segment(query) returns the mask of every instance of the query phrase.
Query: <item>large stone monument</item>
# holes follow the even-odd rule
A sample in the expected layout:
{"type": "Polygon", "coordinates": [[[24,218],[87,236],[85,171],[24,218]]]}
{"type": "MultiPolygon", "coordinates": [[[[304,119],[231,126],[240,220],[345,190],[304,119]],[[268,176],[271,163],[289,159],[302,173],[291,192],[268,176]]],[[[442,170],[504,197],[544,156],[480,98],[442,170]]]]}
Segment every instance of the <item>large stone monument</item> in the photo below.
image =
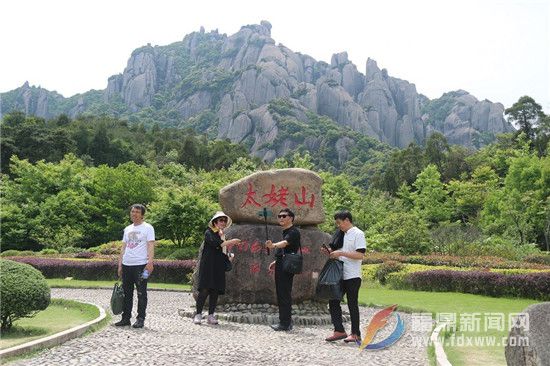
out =
{"type": "Polygon", "coordinates": [[[511,366],[546,366],[550,365],[550,302],[545,302],[532,305],[528,307],[521,313],[510,331],[505,349],[505,353],[507,364],[511,366]]]}
{"type": "Polygon", "coordinates": [[[278,225],[276,217],[280,209],[287,207],[297,214],[294,223],[300,229],[302,250],[304,257],[304,269],[302,273],[295,276],[292,295],[294,304],[314,299],[316,285],[319,273],[328,258],[320,253],[320,248],[323,243],[328,244],[331,236],[317,229],[317,225],[325,221],[321,191],[322,180],[316,173],[303,169],[293,168],[258,172],[244,178],[221,189],[220,194],[220,203],[224,212],[232,218],[233,224],[226,232],[226,239],[237,238],[242,240],[241,244],[234,247],[232,251],[235,255],[233,270],[226,274],[226,294],[219,299],[220,303],[277,304],[273,273],[268,274],[268,266],[274,259],[273,251],[268,255],[264,244],[267,238],[275,242],[282,240],[282,228],[278,225]],[[264,215],[264,207],[267,213],[267,221],[264,215]]]}
{"type": "MultiPolygon", "coordinates": [[[[304,267],[302,273],[294,277],[292,296],[296,308],[310,315],[314,315],[305,308],[317,308],[319,312],[318,317],[326,314],[326,303],[315,303],[315,290],[319,273],[328,258],[320,252],[320,245],[329,243],[331,236],[319,230],[317,225],[323,223],[325,219],[321,191],[322,179],[314,172],[303,169],[292,168],[257,172],[225,187],[220,190],[220,203],[224,212],[233,219],[233,225],[226,230],[226,239],[237,238],[242,240],[241,244],[234,247],[232,251],[235,255],[232,271],[226,273],[226,294],[219,297],[219,304],[224,305],[227,312],[242,308],[253,309],[258,307],[275,308],[277,303],[274,278],[274,274],[268,272],[268,265],[275,260],[273,250],[269,255],[264,244],[267,238],[275,242],[282,240],[282,228],[278,225],[276,216],[282,208],[290,208],[296,215],[294,225],[300,229],[304,267]]],[[[198,269],[193,276],[194,281],[193,290],[196,297],[198,269]]],[[[329,324],[330,319],[326,318],[320,323],[329,324]]]]}

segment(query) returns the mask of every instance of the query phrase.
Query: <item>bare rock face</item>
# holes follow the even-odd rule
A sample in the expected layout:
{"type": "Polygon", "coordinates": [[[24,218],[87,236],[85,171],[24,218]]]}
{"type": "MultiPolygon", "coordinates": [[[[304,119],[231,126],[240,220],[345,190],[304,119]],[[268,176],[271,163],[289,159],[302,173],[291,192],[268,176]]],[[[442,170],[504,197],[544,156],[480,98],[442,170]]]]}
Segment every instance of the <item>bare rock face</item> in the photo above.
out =
{"type": "Polygon", "coordinates": [[[150,106],[156,87],[156,77],[157,73],[156,68],[154,51],[152,47],[148,47],[142,52],[137,53],[131,57],[125,70],[123,75],[122,86],[123,98],[128,106],[137,111],[139,107],[150,106]]]}
{"type": "MultiPolygon", "coordinates": [[[[186,36],[182,41],[166,46],[144,46],[133,52],[123,72],[109,78],[103,93],[103,102],[112,105],[125,104],[126,113],[136,113],[148,107],[177,117],[182,124],[208,109],[217,115],[217,138],[228,138],[233,142],[246,144],[251,154],[269,162],[295,148],[295,142],[279,138],[284,129],[272,117],[267,108],[272,100],[283,99],[293,105],[293,112],[303,110],[328,117],[339,125],[402,149],[412,143],[422,144],[434,132],[441,132],[452,143],[477,148],[484,144],[487,137],[515,130],[503,117],[504,105],[487,101],[480,101],[463,90],[446,93],[440,98],[431,101],[417,91],[414,84],[391,76],[372,59],[368,59],[363,74],[348,58],[347,52],[333,54],[330,64],[292,50],[271,38],[271,24],[265,20],[258,24],[245,25],[234,35],[219,34],[217,30],[206,33],[203,28],[186,36]]],[[[90,91],[79,97],[64,98],[59,94],[26,85],[3,95],[0,114],[16,110],[50,119],[61,112],[73,117],[97,108],[97,93],[90,91]]],[[[341,143],[338,148],[340,165],[347,158],[341,143]]]]}
{"type": "MultiPolygon", "coordinates": [[[[226,273],[226,290],[225,295],[220,297],[220,303],[277,304],[274,279],[274,275],[268,272],[268,265],[275,260],[272,250],[268,256],[265,249],[266,232],[265,225],[257,224],[233,224],[226,232],[226,238],[240,238],[243,242],[231,250],[235,255],[232,270],[226,273]]],[[[328,258],[319,252],[322,243],[327,244],[330,240],[331,236],[314,227],[300,227],[302,251],[304,258],[304,268],[302,273],[294,276],[292,296],[294,304],[314,299],[316,285],[319,273],[328,258]]],[[[282,228],[278,226],[268,225],[267,237],[274,241],[282,241],[282,228]]],[[[194,282],[193,292],[197,293],[198,274],[197,270],[194,274],[194,282]]]]}
{"type": "Polygon", "coordinates": [[[291,168],[258,172],[246,177],[223,188],[220,192],[220,203],[224,212],[232,218],[234,222],[263,223],[264,219],[262,215],[263,207],[267,208],[268,214],[268,223],[278,225],[276,216],[280,209],[288,207],[296,214],[295,225],[315,225],[325,221],[321,192],[322,179],[315,173],[306,169],[291,168]]]}
{"type": "Polygon", "coordinates": [[[505,353],[507,364],[511,366],[545,366],[550,365],[550,302],[545,302],[528,306],[522,313],[527,315],[524,322],[517,322],[510,331],[505,349],[505,353]]]}

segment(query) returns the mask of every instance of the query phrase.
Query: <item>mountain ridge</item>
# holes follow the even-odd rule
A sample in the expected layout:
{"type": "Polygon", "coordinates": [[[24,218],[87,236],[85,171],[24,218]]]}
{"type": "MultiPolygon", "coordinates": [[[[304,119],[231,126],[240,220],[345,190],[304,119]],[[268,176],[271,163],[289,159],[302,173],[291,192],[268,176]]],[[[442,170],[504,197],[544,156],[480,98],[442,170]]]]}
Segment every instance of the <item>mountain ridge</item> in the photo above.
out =
{"type": "MultiPolygon", "coordinates": [[[[413,142],[421,145],[433,132],[441,132],[452,143],[475,148],[490,142],[496,134],[514,131],[513,127],[503,119],[503,104],[478,100],[466,91],[461,90],[445,93],[439,98],[431,100],[417,91],[415,84],[391,76],[372,59],[367,59],[364,75],[348,58],[347,52],[333,54],[330,64],[291,50],[271,38],[271,24],[263,20],[260,24],[246,25],[233,35],[220,34],[217,30],[206,33],[204,29],[188,34],[183,40],[164,46],[143,46],[133,51],[123,72],[109,77],[105,90],[93,90],[66,98],[57,93],[30,86],[27,81],[22,87],[0,95],[0,113],[17,110],[47,118],[63,113],[73,117],[83,114],[105,114],[127,119],[131,122],[193,128],[217,138],[227,138],[233,142],[246,144],[252,154],[269,162],[298,146],[314,149],[324,136],[303,136],[300,140],[281,132],[290,126],[297,128],[319,121],[318,117],[327,117],[338,125],[390,145],[402,148],[413,142]]],[[[344,157],[351,142],[342,137],[331,141],[344,157]]]]}

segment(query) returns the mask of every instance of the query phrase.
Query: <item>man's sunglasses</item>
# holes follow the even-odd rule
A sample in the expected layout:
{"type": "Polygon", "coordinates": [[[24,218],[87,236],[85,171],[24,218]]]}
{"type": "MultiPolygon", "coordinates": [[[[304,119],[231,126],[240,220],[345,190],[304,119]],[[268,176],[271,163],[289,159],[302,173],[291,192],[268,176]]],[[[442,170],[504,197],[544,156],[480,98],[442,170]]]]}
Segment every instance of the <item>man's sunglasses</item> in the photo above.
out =
{"type": "Polygon", "coordinates": [[[281,218],[285,218],[290,215],[282,214],[280,214],[276,217],[281,218]]]}

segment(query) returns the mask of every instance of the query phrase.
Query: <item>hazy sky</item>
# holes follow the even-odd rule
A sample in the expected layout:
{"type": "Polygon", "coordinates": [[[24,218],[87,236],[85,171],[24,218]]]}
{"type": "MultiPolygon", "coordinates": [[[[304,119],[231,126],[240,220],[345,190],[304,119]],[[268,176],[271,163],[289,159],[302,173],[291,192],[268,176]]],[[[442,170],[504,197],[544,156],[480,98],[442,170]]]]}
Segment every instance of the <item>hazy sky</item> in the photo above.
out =
{"type": "Polygon", "coordinates": [[[293,50],[330,63],[332,53],[347,51],[351,61],[364,73],[367,57],[376,60],[380,68],[386,68],[390,75],[413,82],[419,92],[433,99],[448,91],[464,88],[480,100],[487,99],[510,106],[522,95],[531,95],[550,114],[550,0],[488,0],[424,1],[420,0],[336,1],[273,0],[269,1],[217,1],[71,0],[3,0],[0,4],[0,32],[1,46],[0,65],[0,92],[12,90],[25,82],[59,92],[66,97],[92,89],[105,89],[108,76],[122,72],[132,51],[145,44],[164,45],[182,40],[185,35],[204,26],[207,32],[213,29],[230,35],[238,31],[241,26],[267,20],[272,24],[272,38],[293,50]]]}

